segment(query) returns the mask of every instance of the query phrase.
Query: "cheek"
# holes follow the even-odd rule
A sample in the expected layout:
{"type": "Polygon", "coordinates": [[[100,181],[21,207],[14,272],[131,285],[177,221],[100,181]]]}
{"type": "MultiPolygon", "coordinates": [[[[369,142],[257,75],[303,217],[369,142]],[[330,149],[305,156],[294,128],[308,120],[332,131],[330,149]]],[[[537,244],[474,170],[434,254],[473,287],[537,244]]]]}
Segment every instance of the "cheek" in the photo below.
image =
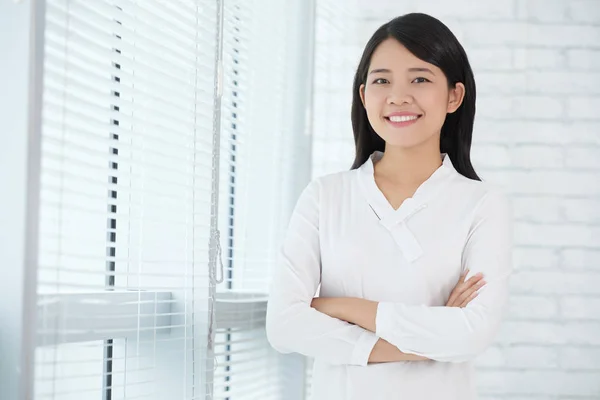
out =
{"type": "Polygon", "coordinates": [[[445,118],[447,111],[447,93],[437,91],[429,93],[421,99],[421,103],[431,117],[441,118],[445,118]]]}
{"type": "Polygon", "coordinates": [[[382,109],[382,99],[385,98],[375,91],[370,91],[372,92],[367,91],[365,95],[365,102],[367,114],[370,120],[378,119],[382,109]]]}

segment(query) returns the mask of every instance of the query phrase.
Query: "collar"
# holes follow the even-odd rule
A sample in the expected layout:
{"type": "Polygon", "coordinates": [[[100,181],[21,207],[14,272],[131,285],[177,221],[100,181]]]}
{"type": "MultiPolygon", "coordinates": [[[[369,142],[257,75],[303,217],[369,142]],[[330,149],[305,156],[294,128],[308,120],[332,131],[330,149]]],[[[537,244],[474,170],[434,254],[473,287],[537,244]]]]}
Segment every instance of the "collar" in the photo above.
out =
{"type": "Polygon", "coordinates": [[[375,151],[363,165],[358,169],[358,173],[361,189],[369,205],[382,225],[383,225],[389,230],[396,225],[403,222],[418,212],[427,207],[429,202],[450,182],[451,178],[458,173],[455,169],[449,156],[445,153],[441,154],[442,160],[442,165],[424,182],[419,186],[413,196],[406,199],[398,209],[394,209],[385,197],[377,185],[374,176],[374,164],[382,158],[383,152],[379,151],[375,151]]]}

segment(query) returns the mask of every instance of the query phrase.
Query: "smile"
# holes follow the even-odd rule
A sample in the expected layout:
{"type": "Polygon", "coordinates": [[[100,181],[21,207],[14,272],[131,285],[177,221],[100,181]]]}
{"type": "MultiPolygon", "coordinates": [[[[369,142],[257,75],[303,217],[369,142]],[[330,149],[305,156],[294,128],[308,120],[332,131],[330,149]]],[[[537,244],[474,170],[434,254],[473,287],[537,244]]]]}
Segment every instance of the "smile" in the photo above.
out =
{"type": "Polygon", "coordinates": [[[395,127],[404,127],[412,124],[416,122],[421,116],[422,115],[405,115],[401,116],[396,116],[384,117],[386,121],[395,127]]]}

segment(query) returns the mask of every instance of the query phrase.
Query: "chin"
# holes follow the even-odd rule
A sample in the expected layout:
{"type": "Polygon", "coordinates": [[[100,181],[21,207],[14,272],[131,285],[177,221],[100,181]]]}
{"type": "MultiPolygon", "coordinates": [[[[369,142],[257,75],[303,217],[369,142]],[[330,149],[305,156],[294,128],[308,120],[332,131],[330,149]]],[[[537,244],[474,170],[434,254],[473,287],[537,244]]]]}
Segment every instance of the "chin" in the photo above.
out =
{"type": "Polygon", "coordinates": [[[436,135],[426,136],[422,134],[411,134],[410,132],[406,132],[406,134],[398,134],[398,132],[392,132],[381,137],[386,142],[386,146],[400,148],[405,149],[409,149],[424,146],[426,146],[433,141],[436,135]]]}
{"type": "Polygon", "coordinates": [[[405,149],[409,149],[418,147],[423,145],[428,141],[421,138],[403,138],[394,137],[390,138],[383,138],[386,143],[386,147],[393,147],[405,149]]]}

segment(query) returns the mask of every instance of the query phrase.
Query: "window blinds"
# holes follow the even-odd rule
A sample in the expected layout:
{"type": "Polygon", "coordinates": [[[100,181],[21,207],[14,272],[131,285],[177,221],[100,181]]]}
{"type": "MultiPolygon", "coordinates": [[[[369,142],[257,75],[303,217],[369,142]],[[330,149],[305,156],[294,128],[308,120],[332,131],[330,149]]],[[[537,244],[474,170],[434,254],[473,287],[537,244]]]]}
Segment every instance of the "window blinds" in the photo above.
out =
{"type": "Polygon", "coordinates": [[[301,0],[284,1],[274,0],[230,0],[225,2],[224,23],[224,73],[221,126],[220,203],[220,222],[225,282],[217,288],[217,317],[215,399],[304,399],[304,364],[295,356],[279,356],[268,344],[264,328],[267,296],[272,270],[278,266],[281,241],[292,209],[299,193],[308,182],[310,175],[310,133],[312,72],[313,12],[314,2],[301,0]]]}
{"type": "Polygon", "coordinates": [[[41,157],[23,156],[30,166],[40,162],[39,231],[26,242],[37,251],[37,314],[34,391],[36,399],[239,398],[302,399],[305,366],[302,358],[277,355],[266,342],[264,323],[270,270],[277,265],[280,242],[295,200],[310,177],[310,144],[313,1],[242,0],[96,0],[47,0],[35,4],[43,15],[43,46],[31,50],[45,56],[39,67],[44,83],[34,89],[41,91],[41,157]],[[223,250],[224,273],[218,269],[218,244],[223,250]],[[215,293],[220,276],[225,280],[215,293]]]}
{"type": "Polygon", "coordinates": [[[219,5],[218,1],[100,0],[47,0],[45,29],[38,285],[38,345],[35,360],[35,394],[37,399],[126,399],[203,398],[212,385],[213,361],[209,341],[214,288],[212,237],[216,223],[213,190],[217,161],[214,156],[215,80],[215,59],[219,46],[219,5]]]}

